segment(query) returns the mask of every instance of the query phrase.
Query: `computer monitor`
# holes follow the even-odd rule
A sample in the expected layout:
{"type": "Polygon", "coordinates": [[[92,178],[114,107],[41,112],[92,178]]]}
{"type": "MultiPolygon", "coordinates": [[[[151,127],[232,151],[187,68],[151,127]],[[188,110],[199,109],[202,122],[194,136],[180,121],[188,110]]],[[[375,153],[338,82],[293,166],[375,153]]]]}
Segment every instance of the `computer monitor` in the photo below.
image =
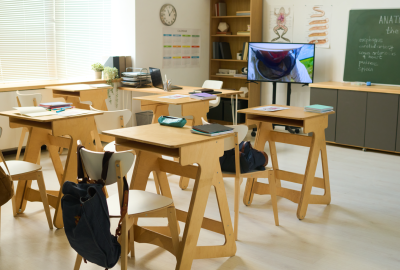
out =
{"type": "Polygon", "coordinates": [[[299,83],[303,84],[312,83],[314,80],[314,66],[315,44],[299,43],[275,43],[263,42],[263,43],[249,42],[248,69],[248,81],[271,82],[299,83]]]}

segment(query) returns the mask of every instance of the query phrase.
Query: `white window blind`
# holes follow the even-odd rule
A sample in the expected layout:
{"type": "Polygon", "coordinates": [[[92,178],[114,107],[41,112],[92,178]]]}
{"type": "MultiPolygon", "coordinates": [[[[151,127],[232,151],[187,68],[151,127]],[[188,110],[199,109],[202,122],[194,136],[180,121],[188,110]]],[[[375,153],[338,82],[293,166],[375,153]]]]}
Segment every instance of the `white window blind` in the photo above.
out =
{"type": "Polygon", "coordinates": [[[55,16],[56,50],[57,59],[56,60],[59,79],[88,76],[93,76],[93,71],[91,71],[91,64],[98,62],[103,63],[103,56],[109,56],[111,49],[111,0],[55,0],[55,16]]]}
{"type": "Polygon", "coordinates": [[[52,79],[56,78],[55,61],[55,50],[53,16],[53,0],[0,0],[0,82],[5,82],[52,79]]]}
{"type": "Polygon", "coordinates": [[[109,56],[111,51],[111,0],[0,0],[0,83],[6,82],[57,79],[61,79],[78,77],[93,76],[90,65],[97,62],[103,63],[103,56],[109,56]]]}

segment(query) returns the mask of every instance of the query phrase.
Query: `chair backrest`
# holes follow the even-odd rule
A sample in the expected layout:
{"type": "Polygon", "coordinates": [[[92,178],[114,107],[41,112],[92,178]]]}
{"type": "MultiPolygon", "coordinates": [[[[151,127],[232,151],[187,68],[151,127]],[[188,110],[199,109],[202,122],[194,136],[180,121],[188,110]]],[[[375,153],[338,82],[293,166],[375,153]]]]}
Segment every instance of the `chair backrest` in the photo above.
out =
{"type": "MultiPolygon", "coordinates": [[[[225,126],[230,127],[234,129],[235,130],[233,131],[238,133],[238,140],[239,144],[243,141],[246,136],[248,132],[248,126],[244,125],[227,125],[225,126]]],[[[235,144],[234,137],[230,136],[230,137],[224,139],[224,151],[230,150],[234,148],[235,146],[235,144]]]]}
{"type": "MultiPolygon", "coordinates": [[[[109,162],[108,173],[107,172],[106,186],[117,182],[118,178],[116,173],[115,162],[119,160],[121,163],[121,172],[122,176],[126,175],[130,169],[134,161],[135,156],[132,152],[127,151],[123,152],[115,152],[112,156],[109,162]]],[[[102,163],[104,152],[96,152],[92,151],[82,148],[80,152],[85,170],[89,178],[96,180],[101,179],[102,167],[102,163]]]]}
{"type": "Polygon", "coordinates": [[[19,104],[21,107],[38,106],[41,102],[42,98],[42,94],[38,93],[34,94],[22,94],[18,91],[16,91],[17,97],[18,106],[19,104]],[[36,102],[36,104],[34,103],[36,102]],[[35,102],[34,101],[35,99],[35,102]]]}
{"type": "Polygon", "coordinates": [[[123,110],[113,111],[104,111],[98,110],[94,108],[91,105],[90,109],[94,111],[98,111],[104,113],[101,115],[95,116],[95,119],[98,130],[101,134],[102,131],[117,129],[122,128],[121,123],[121,115],[123,118],[123,127],[125,127],[132,115],[131,111],[127,109],[123,110]]]}
{"type": "Polygon", "coordinates": [[[223,83],[223,81],[213,80],[206,80],[203,84],[202,88],[217,89],[222,89],[223,83]]]}

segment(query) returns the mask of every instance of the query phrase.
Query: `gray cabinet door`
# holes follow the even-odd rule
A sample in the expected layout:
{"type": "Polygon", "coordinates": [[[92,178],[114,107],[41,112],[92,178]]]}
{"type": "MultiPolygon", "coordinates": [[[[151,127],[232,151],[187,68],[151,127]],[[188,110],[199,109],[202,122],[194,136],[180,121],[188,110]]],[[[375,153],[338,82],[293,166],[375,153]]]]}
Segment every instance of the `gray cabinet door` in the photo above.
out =
{"type": "Polygon", "coordinates": [[[355,146],[364,146],[365,124],[366,113],[367,97],[367,92],[363,92],[343,90],[338,90],[337,116],[336,131],[336,141],[337,143],[355,146]]]}
{"type": "Polygon", "coordinates": [[[396,151],[399,152],[400,152],[400,97],[399,100],[399,108],[398,117],[397,132],[397,136],[396,151]]]}
{"type": "MultiPolygon", "coordinates": [[[[337,96],[338,90],[334,89],[315,88],[311,88],[310,93],[310,105],[317,104],[329,106],[333,106],[335,113],[337,110],[337,96]]],[[[337,115],[336,113],[328,116],[328,128],[325,130],[326,140],[327,141],[335,142],[336,128],[336,119],[337,115]]]]}
{"type": "Polygon", "coordinates": [[[368,93],[366,125],[365,140],[365,147],[386,150],[391,151],[395,151],[396,147],[396,141],[398,116],[399,96],[394,94],[368,93]]]}

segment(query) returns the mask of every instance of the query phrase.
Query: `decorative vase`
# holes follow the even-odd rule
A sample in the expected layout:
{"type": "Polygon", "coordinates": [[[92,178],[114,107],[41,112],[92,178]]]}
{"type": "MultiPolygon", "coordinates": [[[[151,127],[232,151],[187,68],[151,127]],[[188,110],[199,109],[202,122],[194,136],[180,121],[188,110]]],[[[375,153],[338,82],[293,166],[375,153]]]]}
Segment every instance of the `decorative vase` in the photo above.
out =
{"type": "Polygon", "coordinates": [[[102,79],[102,71],[95,71],[95,79],[102,79]]]}
{"type": "Polygon", "coordinates": [[[243,91],[243,94],[240,94],[241,97],[248,97],[248,88],[246,87],[241,87],[239,90],[239,91],[243,91]]]}

